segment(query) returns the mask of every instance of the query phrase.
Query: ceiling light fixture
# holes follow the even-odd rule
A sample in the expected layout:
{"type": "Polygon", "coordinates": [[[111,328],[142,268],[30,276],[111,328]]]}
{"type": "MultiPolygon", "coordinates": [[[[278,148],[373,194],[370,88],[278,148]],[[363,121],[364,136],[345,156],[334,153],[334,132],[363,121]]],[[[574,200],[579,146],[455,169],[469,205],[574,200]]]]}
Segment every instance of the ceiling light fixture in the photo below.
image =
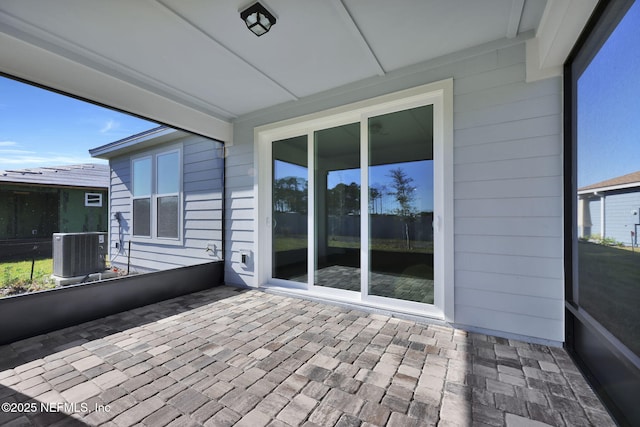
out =
{"type": "Polygon", "coordinates": [[[276,24],[276,19],[263,5],[258,2],[256,2],[246,9],[240,12],[240,16],[250,30],[258,36],[260,36],[268,32],[272,26],[276,24]]]}

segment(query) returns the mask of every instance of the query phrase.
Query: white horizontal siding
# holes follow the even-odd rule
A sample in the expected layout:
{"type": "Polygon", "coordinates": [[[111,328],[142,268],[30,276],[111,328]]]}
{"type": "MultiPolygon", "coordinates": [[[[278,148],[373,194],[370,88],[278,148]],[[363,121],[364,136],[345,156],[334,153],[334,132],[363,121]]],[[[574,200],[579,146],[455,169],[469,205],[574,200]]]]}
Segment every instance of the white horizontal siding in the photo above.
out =
{"type": "MultiPolygon", "coordinates": [[[[461,217],[455,219],[454,229],[456,236],[478,235],[493,236],[513,236],[536,237],[552,237],[559,238],[562,234],[562,224],[558,222],[557,218],[549,217],[476,217],[461,217]]],[[[481,205],[482,199],[479,199],[474,202],[481,205]]]]}
{"type": "Polygon", "coordinates": [[[486,217],[513,217],[517,218],[522,217],[547,217],[558,218],[562,213],[562,206],[557,203],[557,197],[513,197],[509,198],[484,198],[485,203],[479,206],[475,199],[460,199],[455,201],[454,206],[454,214],[456,218],[469,217],[477,218],[486,217]]]}
{"type": "Polygon", "coordinates": [[[495,69],[491,82],[504,82],[491,88],[466,86],[454,99],[455,121],[454,143],[455,279],[456,324],[557,341],[564,341],[563,310],[562,190],[561,123],[561,80],[557,78],[531,83],[514,79],[516,66],[524,70],[524,61],[516,65],[495,69]]]}
{"type": "Polygon", "coordinates": [[[557,78],[528,83],[523,81],[508,84],[495,88],[491,88],[459,95],[454,97],[454,114],[495,106],[499,106],[529,99],[532,97],[539,97],[549,95],[557,96],[560,100],[561,88],[561,80],[557,78]]]}
{"type": "Polygon", "coordinates": [[[476,306],[480,305],[486,309],[530,317],[536,317],[554,320],[562,320],[562,310],[563,302],[553,299],[542,297],[533,297],[529,295],[516,294],[465,288],[461,288],[458,293],[458,304],[466,306],[476,306]]]}
{"type": "Polygon", "coordinates": [[[455,239],[455,247],[459,253],[503,255],[509,255],[533,257],[539,257],[544,254],[546,258],[550,258],[555,259],[562,256],[562,240],[560,237],[518,236],[467,235],[463,236],[458,235],[455,239]]]}
{"type": "Polygon", "coordinates": [[[112,265],[116,266],[121,265],[127,266],[127,259],[123,247],[116,248],[116,241],[119,245],[125,241],[126,225],[131,223],[131,219],[130,208],[131,210],[130,197],[131,193],[129,188],[130,180],[130,163],[127,158],[117,158],[110,160],[111,175],[110,179],[109,206],[110,211],[109,256],[112,265]],[[118,213],[122,221],[123,229],[114,217],[114,213],[118,213]]]}
{"type": "Polygon", "coordinates": [[[455,165],[486,161],[491,161],[508,160],[518,158],[526,158],[542,156],[560,156],[561,150],[557,143],[557,135],[551,135],[547,136],[520,139],[512,141],[504,141],[474,146],[454,147],[454,157],[455,165]]]}
{"type": "MultiPolygon", "coordinates": [[[[201,170],[194,171],[191,167],[190,170],[184,173],[184,182],[206,182],[213,186],[213,188],[220,188],[222,178],[212,178],[212,170],[215,169],[212,161],[212,166],[208,168],[201,170]]],[[[206,162],[198,162],[201,163],[208,163],[206,162]]]]}
{"type": "Polygon", "coordinates": [[[191,220],[222,220],[222,211],[220,210],[213,211],[205,210],[185,210],[185,215],[184,219],[193,227],[191,220]]]}
{"type": "Polygon", "coordinates": [[[456,271],[456,286],[460,288],[482,290],[489,292],[503,293],[554,299],[559,300],[563,298],[563,280],[558,278],[544,278],[527,276],[520,274],[512,274],[492,272],[468,271],[460,269],[456,271]]]}
{"type": "Polygon", "coordinates": [[[234,209],[253,209],[255,206],[255,199],[252,197],[245,197],[241,198],[237,197],[230,201],[229,209],[233,210],[234,209]]]}
{"type": "Polygon", "coordinates": [[[455,182],[454,187],[454,196],[455,200],[470,199],[507,198],[534,197],[560,197],[562,193],[562,176],[553,176],[551,177],[537,177],[505,179],[488,180],[480,182],[469,181],[455,182]]]}
{"type": "Polygon", "coordinates": [[[253,224],[255,201],[253,191],[255,170],[253,148],[253,140],[240,144],[235,144],[226,148],[225,169],[226,200],[225,223],[225,281],[236,284],[247,285],[254,285],[254,268],[252,264],[245,266],[241,263],[241,251],[255,254],[255,229],[253,224]]]}
{"type": "Polygon", "coordinates": [[[187,212],[204,211],[221,212],[222,206],[222,199],[213,197],[208,199],[200,200],[193,200],[188,198],[185,202],[185,208],[187,212]]]}
{"type": "Polygon", "coordinates": [[[233,231],[251,231],[255,230],[254,220],[233,220],[231,221],[227,221],[228,230],[233,231]]]}
{"type": "Polygon", "coordinates": [[[522,256],[481,253],[472,253],[456,251],[456,271],[471,271],[503,274],[518,275],[539,278],[562,279],[563,272],[562,263],[557,262],[557,259],[549,257],[529,256],[522,256]]]}
{"type": "Polygon", "coordinates": [[[254,218],[253,213],[253,208],[237,209],[230,208],[232,209],[227,209],[225,213],[228,220],[251,220],[254,218]]]}
{"type": "Polygon", "coordinates": [[[558,176],[558,170],[561,166],[561,159],[557,156],[545,156],[543,157],[534,157],[530,158],[492,161],[478,161],[465,164],[464,167],[455,168],[454,173],[454,180],[457,182],[472,181],[474,182],[496,180],[502,180],[518,178],[525,178],[548,177],[558,176]]]}
{"type": "MultiPolygon", "coordinates": [[[[165,245],[157,243],[148,243],[132,242],[131,249],[131,260],[146,260],[165,263],[176,266],[181,266],[194,264],[192,262],[187,260],[187,258],[191,258],[183,251],[176,251],[174,245],[165,245]]],[[[144,265],[132,262],[133,266],[149,269],[149,265],[144,265]]],[[[206,260],[200,261],[205,263],[206,260]]]]}
{"type": "Polygon", "coordinates": [[[529,83],[525,81],[525,44],[520,42],[503,48],[433,60],[428,64],[394,72],[372,84],[357,84],[314,98],[292,103],[237,120],[234,129],[234,145],[227,150],[226,167],[226,185],[227,195],[225,217],[227,244],[226,281],[256,285],[253,278],[255,263],[245,266],[240,263],[240,251],[252,250],[255,239],[255,198],[254,127],[447,78],[454,77],[454,153],[455,323],[463,327],[476,328],[555,341],[563,341],[562,166],[561,78],[555,78],[529,83]]]}
{"type": "Polygon", "coordinates": [[[455,130],[467,129],[479,126],[502,123],[511,120],[522,120],[537,117],[547,116],[553,114],[559,114],[561,107],[558,102],[558,93],[538,97],[534,97],[505,104],[502,104],[464,111],[460,111],[456,115],[455,130]]]}
{"type": "Polygon", "coordinates": [[[454,88],[454,96],[475,92],[482,90],[504,86],[504,84],[522,82],[525,78],[525,71],[519,62],[518,63],[500,68],[500,73],[496,73],[494,68],[483,72],[457,78],[454,88]]]}
{"type": "MultiPolygon", "coordinates": [[[[218,251],[217,256],[222,258],[223,174],[224,152],[221,144],[199,136],[192,135],[170,143],[171,146],[177,142],[182,143],[183,179],[183,210],[182,214],[183,226],[182,241],[164,244],[160,241],[148,242],[133,240],[128,255],[131,227],[130,155],[110,160],[113,171],[111,182],[111,210],[120,212],[123,219],[122,235],[118,235],[119,230],[117,222],[112,219],[111,238],[111,259],[116,265],[125,266],[129,255],[132,271],[152,271],[191,265],[207,262],[215,259],[214,254],[206,250],[209,245],[213,245],[218,251]],[[120,242],[121,238],[123,245],[119,251],[115,249],[115,242],[120,242]]],[[[153,150],[162,149],[157,145],[153,150]]]]}
{"type": "Polygon", "coordinates": [[[527,138],[538,137],[552,135],[559,135],[561,128],[561,118],[557,115],[549,115],[551,116],[536,117],[528,119],[520,119],[513,121],[462,129],[455,132],[455,145],[459,147],[504,141],[512,141],[527,138]]]}
{"type": "MultiPolygon", "coordinates": [[[[480,328],[484,330],[495,331],[518,336],[539,338],[559,342],[564,341],[564,321],[561,319],[550,319],[538,316],[529,316],[509,311],[509,304],[506,308],[500,307],[501,308],[478,307],[485,305],[480,303],[472,302],[472,305],[464,305],[456,302],[456,322],[460,325],[466,325],[474,329],[480,328]],[[496,325],[499,325],[499,329],[496,329],[496,325]]],[[[561,305],[551,302],[559,312],[562,305],[561,305]]]]}
{"type": "Polygon", "coordinates": [[[220,242],[222,238],[222,230],[202,229],[186,229],[184,233],[184,239],[191,239],[191,241],[199,241],[202,246],[203,241],[209,241],[220,242]]]}

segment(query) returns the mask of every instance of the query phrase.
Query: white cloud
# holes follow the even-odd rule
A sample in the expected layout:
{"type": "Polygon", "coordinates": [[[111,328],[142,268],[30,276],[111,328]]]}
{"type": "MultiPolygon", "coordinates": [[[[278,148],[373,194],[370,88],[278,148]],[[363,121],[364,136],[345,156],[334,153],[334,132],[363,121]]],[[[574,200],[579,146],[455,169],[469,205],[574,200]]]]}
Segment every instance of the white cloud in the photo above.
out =
{"type": "Polygon", "coordinates": [[[101,133],[106,133],[112,130],[114,130],[120,127],[120,123],[114,120],[108,120],[99,131],[101,133]]]}
{"type": "Polygon", "coordinates": [[[39,155],[32,151],[12,150],[4,150],[0,149],[0,170],[10,169],[14,168],[19,169],[47,166],[55,166],[88,163],[95,163],[99,161],[88,156],[79,156],[56,154],[55,153],[47,156],[39,155]]]}
{"type": "Polygon", "coordinates": [[[36,153],[33,151],[15,149],[4,149],[0,148],[0,155],[6,155],[23,154],[27,154],[36,153]]]}
{"type": "Polygon", "coordinates": [[[16,146],[18,145],[17,142],[11,141],[0,141],[0,147],[16,146]]]}

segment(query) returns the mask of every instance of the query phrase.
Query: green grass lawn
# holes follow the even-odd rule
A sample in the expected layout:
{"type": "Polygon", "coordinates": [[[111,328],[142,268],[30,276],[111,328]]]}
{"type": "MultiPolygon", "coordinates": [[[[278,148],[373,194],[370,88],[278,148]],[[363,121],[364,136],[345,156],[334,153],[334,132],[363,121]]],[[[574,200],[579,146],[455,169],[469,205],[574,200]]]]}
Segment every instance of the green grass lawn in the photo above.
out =
{"type": "Polygon", "coordinates": [[[303,249],[307,247],[307,236],[302,236],[293,235],[284,237],[282,236],[278,236],[274,238],[275,248],[276,252],[286,251],[290,250],[303,249]]]}
{"type": "Polygon", "coordinates": [[[640,252],[631,252],[623,249],[585,242],[579,242],[578,247],[579,265],[579,304],[592,316],[636,354],[640,356],[640,252]]]}
{"type": "Polygon", "coordinates": [[[53,263],[51,258],[35,261],[33,277],[33,281],[30,281],[32,262],[31,260],[6,262],[0,263],[0,297],[34,291],[53,288],[55,287],[55,283],[50,281],[49,277],[52,273],[53,269],[53,263]]]}

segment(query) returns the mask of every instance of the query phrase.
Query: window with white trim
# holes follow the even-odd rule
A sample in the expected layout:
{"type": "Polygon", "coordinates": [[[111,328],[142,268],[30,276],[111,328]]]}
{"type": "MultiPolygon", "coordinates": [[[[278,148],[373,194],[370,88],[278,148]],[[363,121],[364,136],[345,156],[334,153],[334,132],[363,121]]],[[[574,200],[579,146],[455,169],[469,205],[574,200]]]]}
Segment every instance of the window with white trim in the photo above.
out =
{"type": "Polygon", "coordinates": [[[181,237],[180,216],[181,172],[181,151],[178,147],[173,149],[154,152],[140,157],[133,158],[131,166],[132,172],[132,196],[133,236],[144,238],[177,240],[181,237]]]}
{"type": "Polygon", "coordinates": [[[85,193],[85,204],[84,202],[85,207],[102,207],[103,205],[102,194],[100,193],[85,193]]]}

